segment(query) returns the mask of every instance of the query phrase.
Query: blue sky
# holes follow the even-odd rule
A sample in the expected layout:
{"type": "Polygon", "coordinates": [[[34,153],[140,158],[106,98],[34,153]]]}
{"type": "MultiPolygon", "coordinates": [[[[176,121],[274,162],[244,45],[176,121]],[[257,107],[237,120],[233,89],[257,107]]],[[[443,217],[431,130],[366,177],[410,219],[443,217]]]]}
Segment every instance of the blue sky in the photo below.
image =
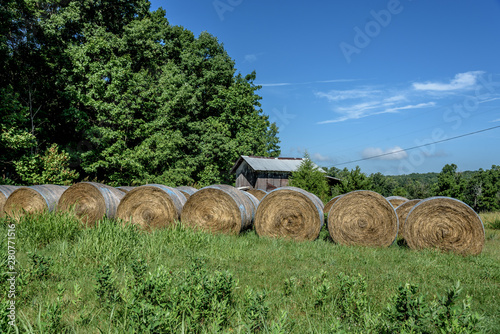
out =
{"type": "Polygon", "coordinates": [[[454,139],[459,136],[500,125],[500,1],[488,0],[441,1],[419,0],[326,1],[196,0],[154,0],[151,9],[164,8],[169,22],[193,31],[196,36],[205,30],[218,38],[235,62],[238,73],[247,74],[256,70],[263,112],[279,126],[282,156],[301,157],[306,149],[318,165],[352,169],[357,165],[367,174],[378,172],[391,175],[412,173],[439,172],[446,163],[455,163],[461,171],[483,169],[500,164],[500,128],[454,139]],[[405,149],[430,144],[411,150],[405,149]]]}

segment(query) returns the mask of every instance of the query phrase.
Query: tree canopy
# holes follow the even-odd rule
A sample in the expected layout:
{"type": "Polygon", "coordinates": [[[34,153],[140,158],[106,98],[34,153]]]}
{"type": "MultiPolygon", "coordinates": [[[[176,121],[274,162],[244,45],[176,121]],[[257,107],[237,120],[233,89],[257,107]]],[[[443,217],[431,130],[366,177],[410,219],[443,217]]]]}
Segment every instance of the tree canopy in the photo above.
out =
{"type": "Polygon", "coordinates": [[[23,175],[37,173],[36,167],[29,171],[31,164],[20,164],[19,161],[31,161],[54,144],[70,156],[70,165],[80,177],[115,184],[136,184],[156,182],[173,185],[198,183],[202,185],[231,181],[230,168],[239,155],[279,156],[278,128],[262,112],[255,72],[245,75],[237,73],[234,63],[216,37],[204,31],[197,37],[183,27],[170,25],[162,8],[151,12],[149,2],[144,0],[70,1],[51,0],[40,2],[10,0],[1,6],[0,73],[0,108],[2,112],[0,146],[6,152],[0,160],[3,182],[24,183],[23,175]]]}

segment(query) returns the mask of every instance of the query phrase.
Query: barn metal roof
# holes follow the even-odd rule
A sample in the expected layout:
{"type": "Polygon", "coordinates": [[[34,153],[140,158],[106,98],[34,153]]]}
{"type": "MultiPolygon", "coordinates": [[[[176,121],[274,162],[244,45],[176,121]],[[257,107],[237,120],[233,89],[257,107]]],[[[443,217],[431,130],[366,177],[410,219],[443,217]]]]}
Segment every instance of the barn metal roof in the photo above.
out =
{"type": "MultiPolygon", "coordinates": [[[[283,157],[273,158],[266,157],[246,156],[241,156],[236,162],[231,171],[234,174],[242,162],[244,161],[255,171],[282,172],[292,172],[296,170],[302,162],[304,158],[287,158],[283,157]]],[[[317,168],[323,171],[320,167],[313,163],[317,168]]]]}

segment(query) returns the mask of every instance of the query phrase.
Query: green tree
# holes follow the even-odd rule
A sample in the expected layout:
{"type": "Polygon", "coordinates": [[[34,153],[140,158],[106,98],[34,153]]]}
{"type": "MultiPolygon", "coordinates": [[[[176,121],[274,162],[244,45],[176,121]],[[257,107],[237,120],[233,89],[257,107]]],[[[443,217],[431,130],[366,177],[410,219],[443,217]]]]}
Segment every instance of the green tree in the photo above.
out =
{"type": "Polygon", "coordinates": [[[500,210],[500,167],[493,165],[491,169],[486,171],[482,169],[474,173],[467,181],[465,192],[465,202],[471,206],[476,212],[500,210]]]}
{"type": "Polygon", "coordinates": [[[278,127],[264,115],[256,91],[261,88],[254,84],[255,72],[244,76],[236,73],[234,62],[214,36],[204,31],[197,37],[182,27],[169,25],[163,9],[151,12],[148,0],[96,0],[74,1],[47,0],[42,2],[8,0],[0,8],[0,67],[0,92],[2,96],[2,110],[12,110],[10,120],[0,120],[4,142],[17,138],[19,145],[0,161],[3,174],[19,179],[11,162],[23,158],[25,162],[56,143],[76,161],[80,175],[117,184],[129,183],[160,182],[173,185],[200,181],[217,183],[230,181],[229,168],[240,154],[279,156],[278,127]],[[15,108],[8,107],[4,95],[14,99],[15,108]]]}
{"type": "Polygon", "coordinates": [[[371,190],[377,192],[385,197],[393,195],[395,189],[398,185],[394,178],[390,176],[386,176],[379,172],[372,174],[369,177],[371,185],[371,190]]]}
{"type": "Polygon", "coordinates": [[[307,191],[316,195],[324,202],[328,201],[330,199],[329,186],[326,177],[326,173],[318,168],[310,159],[309,154],[305,152],[303,161],[299,166],[296,171],[293,172],[289,180],[289,185],[303,189],[307,191]]]}
{"type": "Polygon", "coordinates": [[[360,167],[356,165],[356,168],[349,171],[346,167],[338,176],[341,180],[340,184],[333,187],[332,196],[335,196],[357,190],[371,190],[372,186],[370,178],[366,174],[362,173],[360,167]]]}
{"type": "Polygon", "coordinates": [[[433,186],[433,192],[435,196],[445,196],[455,198],[463,201],[465,198],[464,194],[465,192],[465,182],[462,177],[461,173],[457,172],[457,165],[453,164],[446,164],[443,168],[439,174],[437,183],[433,186]]]}
{"type": "Polygon", "coordinates": [[[52,144],[46,151],[44,155],[35,154],[27,156],[15,162],[16,171],[20,176],[23,182],[30,184],[52,184],[69,185],[79,176],[77,172],[69,168],[69,154],[63,151],[60,153],[57,144],[52,144]]]}

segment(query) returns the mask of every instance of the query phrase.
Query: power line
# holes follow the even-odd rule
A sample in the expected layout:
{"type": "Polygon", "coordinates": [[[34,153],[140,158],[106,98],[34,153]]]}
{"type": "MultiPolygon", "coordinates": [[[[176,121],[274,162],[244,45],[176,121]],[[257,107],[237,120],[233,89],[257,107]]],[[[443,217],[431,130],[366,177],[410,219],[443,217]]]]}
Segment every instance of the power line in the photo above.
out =
{"type": "Polygon", "coordinates": [[[422,147],[431,145],[459,138],[464,137],[483,132],[491,130],[498,128],[500,128],[500,124],[499,126],[497,126],[472,132],[449,138],[429,143],[416,146],[404,149],[394,151],[369,157],[350,161],[332,165],[333,166],[338,166],[367,160],[385,156],[398,153],[407,151],[415,149],[422,147]]]}

